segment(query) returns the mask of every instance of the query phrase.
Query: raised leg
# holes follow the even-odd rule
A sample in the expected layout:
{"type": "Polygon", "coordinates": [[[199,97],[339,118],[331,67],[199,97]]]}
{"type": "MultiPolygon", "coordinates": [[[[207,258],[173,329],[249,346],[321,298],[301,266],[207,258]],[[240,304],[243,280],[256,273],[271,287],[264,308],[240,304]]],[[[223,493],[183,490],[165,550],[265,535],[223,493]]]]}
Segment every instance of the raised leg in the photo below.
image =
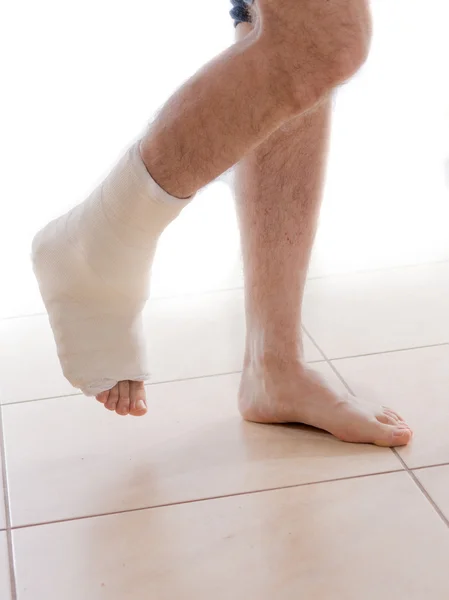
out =
{"type": "Polygon", "coordinates": [[[250,33],[207,65],[186,83],[166,104],[151,127],[141,145],[142,157],[154,179],[168,192],[178,197],[186,198],[227,170],[243,156],[256,147],[285,121],[307,110],[355,72],[366,58],[371,38],[371,23],[367,0],[257,0],[258,19],[250,33]]]}

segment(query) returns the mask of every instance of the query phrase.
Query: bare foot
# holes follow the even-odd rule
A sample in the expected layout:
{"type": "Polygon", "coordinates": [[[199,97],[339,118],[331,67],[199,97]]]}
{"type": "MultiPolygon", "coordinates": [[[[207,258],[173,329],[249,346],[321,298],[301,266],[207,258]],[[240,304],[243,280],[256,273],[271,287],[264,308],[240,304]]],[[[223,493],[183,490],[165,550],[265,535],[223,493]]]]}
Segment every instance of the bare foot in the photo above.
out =
{"type": "Polygon", "coordinates": [[[114,411],[119,415],[126,416],[129,414],[133,416],[143,416],[147,413],[146,396],[144,382],[132,381],[121,381],[109,391],[106,391],[96,396],[96,399],[104,405],[107,410],[114,411]]]}
{"type": "Polygon", "coordinates": [[[342,441],[358,443],[369,443],[386,447],[402,446],[408,444],[412,438],[412,431],[398,414],[389,408],[359,399],[349,394],[341,396],[332,391],[318,374],[306,368],[299,363],[266,367],[247,366],[244,371],[241,384],[239,402],[240,412],[246,420],[261,423],[301,423],[327,431],[342,441]]]}

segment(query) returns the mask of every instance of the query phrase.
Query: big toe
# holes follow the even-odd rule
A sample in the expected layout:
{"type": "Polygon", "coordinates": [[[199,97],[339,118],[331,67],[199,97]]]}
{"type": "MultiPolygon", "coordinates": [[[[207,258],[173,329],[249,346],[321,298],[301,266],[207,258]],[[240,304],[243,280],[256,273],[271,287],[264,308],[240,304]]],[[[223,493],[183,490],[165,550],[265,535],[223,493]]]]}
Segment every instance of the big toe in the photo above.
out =
{"type": "Polygon", "coordinates": [[[130,414],[133,416],[141,416],[145,415],[147,411],[145,387],[143,382],[130,382],[130,414]]]}
{"type": "Polygon", "coordinates": [[[378,432],[373,442],[375,445],[385,447],[392,447],[405,446],[411,441],[413,434],[407,425],[387,425],[381,424],[378,432]]]}

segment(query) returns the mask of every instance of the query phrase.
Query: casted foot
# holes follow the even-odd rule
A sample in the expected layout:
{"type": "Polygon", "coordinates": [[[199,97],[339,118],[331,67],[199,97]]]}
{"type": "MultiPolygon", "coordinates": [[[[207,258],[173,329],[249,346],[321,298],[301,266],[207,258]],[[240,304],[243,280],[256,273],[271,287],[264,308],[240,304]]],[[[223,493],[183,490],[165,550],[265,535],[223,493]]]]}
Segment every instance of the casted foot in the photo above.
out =
{"type": "Polygon", "coordinates": [[[153,181],[142,160],[136,143],[126,153],[104,181],[84,202],[46,226],[34,237],[32,252],[33,265],[54,335],[59,359],[65,376],[71,384],[88,396],[95,396],[109,409],[121,415],[141,415],[146,412],[144,383],[149,377],[142,312],[149,294],[151,267],[158,239],[165,228],[180,212],[187,203],[171,197],[153,181]]]}
{"type": "Polygon", "coordinates": [[[239,404],[240,412],[246,420],[259,423],[301,423],[327,431],[343,442],[367,443],[385,447],[403,446],[410,443],[413,433],[403,419],[390,408],[357,398],[349,394],[341,396],[332,391],[320,376],[299,363],[260,367],[247,366],[243,373],[240,391],[239,404]]]}

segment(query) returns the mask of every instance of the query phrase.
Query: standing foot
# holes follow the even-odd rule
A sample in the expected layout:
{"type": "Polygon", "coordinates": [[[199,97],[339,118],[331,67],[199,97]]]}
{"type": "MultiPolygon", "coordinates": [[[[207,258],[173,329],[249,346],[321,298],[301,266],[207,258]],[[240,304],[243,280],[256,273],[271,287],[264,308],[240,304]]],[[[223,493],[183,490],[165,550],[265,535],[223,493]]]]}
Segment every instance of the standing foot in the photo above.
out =
{"type": "Polygon", "coordinates": [[[413,434],[404,420],[393,409],[361,399],[349,394],[339,395],[330,389],[321,376],[299,363],[264,366],[247,366],[243,372],[239,400],[240,412],[246,420],[259,423],[301,423],[327,431],[343,442],[367,443],[385,447],[405,446],[411,441],[413,434]]]}

